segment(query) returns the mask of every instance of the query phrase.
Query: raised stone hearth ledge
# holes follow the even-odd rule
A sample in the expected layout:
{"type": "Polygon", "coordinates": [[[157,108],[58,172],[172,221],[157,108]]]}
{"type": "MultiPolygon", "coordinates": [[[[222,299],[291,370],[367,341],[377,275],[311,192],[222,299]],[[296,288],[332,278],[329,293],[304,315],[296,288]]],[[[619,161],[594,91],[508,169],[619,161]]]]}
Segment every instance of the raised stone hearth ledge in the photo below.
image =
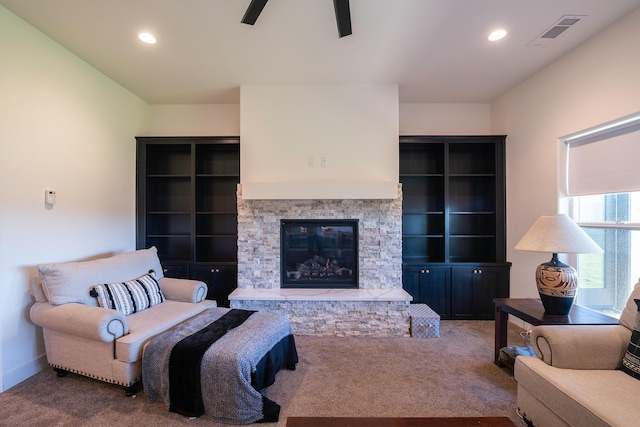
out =
{"type": "Polygon", "coordinates": [[[267,301],[271,300],[294,301],[405,301],[410,302],[413,298],[403,289],[309,289],[277,288],[275,289],[236,289],[231,293],[229,298],[231,301],[246,300],[263,300],[267,301]]]}
{"type": "Polygon", "coordinates": [[[412,298],[404,289],[385,290],[381,289],[236,289],[230,296],[231,307],[283,314],[289,317],[295,335],[330,336],[403,337],[410,337],[410,328],[409,305],[412,298]]]}

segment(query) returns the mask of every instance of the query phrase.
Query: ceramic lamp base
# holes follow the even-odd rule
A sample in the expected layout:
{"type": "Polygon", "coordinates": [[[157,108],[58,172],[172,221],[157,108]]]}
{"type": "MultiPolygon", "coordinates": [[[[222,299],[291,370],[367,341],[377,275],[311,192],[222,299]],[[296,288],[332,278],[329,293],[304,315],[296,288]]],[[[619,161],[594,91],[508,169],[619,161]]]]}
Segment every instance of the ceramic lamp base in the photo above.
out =
{"type": "Polygon", "coordinates": [[[578,289],[578,279],[576,270],[572,267],[561,262],[557,259],[557,254],[553,254],[552,261],[539,265],[536,271],[536,282],[541,301],[545,309],[545,315],[568,315],[571,309],[578,289]]]}

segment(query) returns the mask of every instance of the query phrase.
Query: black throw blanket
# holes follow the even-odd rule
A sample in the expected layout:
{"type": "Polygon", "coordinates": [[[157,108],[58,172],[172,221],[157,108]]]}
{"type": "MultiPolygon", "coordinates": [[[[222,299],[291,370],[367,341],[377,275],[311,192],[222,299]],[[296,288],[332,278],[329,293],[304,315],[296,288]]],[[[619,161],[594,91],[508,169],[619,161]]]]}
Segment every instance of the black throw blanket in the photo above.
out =
{"type": "Polygon", "coordinates": [[[170,401],[169,410],[190,417],[198,417],[204,414],[204,406],[201,389],[201,362],[204,354],[210,346],[230,330],[240,325],[256,311],[233,309],[220,318],[199,331],[179,341],[172,349],[169,360],[169,391],[170,401]]]}

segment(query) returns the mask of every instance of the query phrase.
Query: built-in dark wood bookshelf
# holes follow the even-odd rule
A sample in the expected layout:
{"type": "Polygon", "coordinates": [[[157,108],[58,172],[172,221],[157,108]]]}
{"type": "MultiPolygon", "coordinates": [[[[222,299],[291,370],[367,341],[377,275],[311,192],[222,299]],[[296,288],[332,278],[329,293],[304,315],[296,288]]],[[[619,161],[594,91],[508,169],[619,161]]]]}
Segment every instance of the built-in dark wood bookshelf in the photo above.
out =
{"type": "Polygon", "coordinates": [[[506,262],[504,147],[505,136],[402,136],[400,140],[399,170],[403,191],[403,286],[414,298],[414,302],[426,303],[445,319],[491,319],[494,315],[492,298],[508,296],[510,263],[506,262]]]}
{"type": "Polygon", "coordinates": [[[207,283],[209,287],[208,298],[217,300],[219,305],[228,305],[228,295],[237,285],[237,214],[236,197],[237,185],[240,181],[239,137],[137,137],[137,248],[156,246],[167,276],[198,279],[207,283]]]}
{"type": "MultiPolygon", "coordinates": [[[[424,302],[446,319],[491,319],[494,315],[492,299],[496,297],[508,297],[510,263],[506,262],[505,215],[504,136],[402,136],[400,140],[400,181],[403,186],[403,286],[414,298],[414,302],[424,302]]],[[[237,219],[236,192],[240,177],[239,137],[138,137],[137,142],[137,248],[156,246],[167,276],[200,279],[209,285],[209,298],[217,300],[220,305],[228,306],[228,295],[237,285],[237,219]]]]}

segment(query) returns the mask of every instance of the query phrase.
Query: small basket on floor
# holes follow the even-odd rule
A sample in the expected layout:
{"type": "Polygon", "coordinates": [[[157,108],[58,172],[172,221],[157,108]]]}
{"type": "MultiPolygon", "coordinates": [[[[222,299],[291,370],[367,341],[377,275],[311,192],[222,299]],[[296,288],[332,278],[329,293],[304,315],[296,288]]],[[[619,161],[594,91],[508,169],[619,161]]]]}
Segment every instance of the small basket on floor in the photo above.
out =
{"type": "Polygon", "coordinates": [[[440,323],[440,315],[434,311],[426,304],[410,304],[409,308],[411,324],[411,337],[427,338],[440,337],[439,327],[440,323]]]}
{"type": "Polygon", "coordinates": [[[516,357],[521,355],[537,357],[537,356],[532,346],[528,345],[520,346],[511,345],[501,348],[499,354],[499,360],[502,365],[507,367],[513,371],[516,357]]]}

